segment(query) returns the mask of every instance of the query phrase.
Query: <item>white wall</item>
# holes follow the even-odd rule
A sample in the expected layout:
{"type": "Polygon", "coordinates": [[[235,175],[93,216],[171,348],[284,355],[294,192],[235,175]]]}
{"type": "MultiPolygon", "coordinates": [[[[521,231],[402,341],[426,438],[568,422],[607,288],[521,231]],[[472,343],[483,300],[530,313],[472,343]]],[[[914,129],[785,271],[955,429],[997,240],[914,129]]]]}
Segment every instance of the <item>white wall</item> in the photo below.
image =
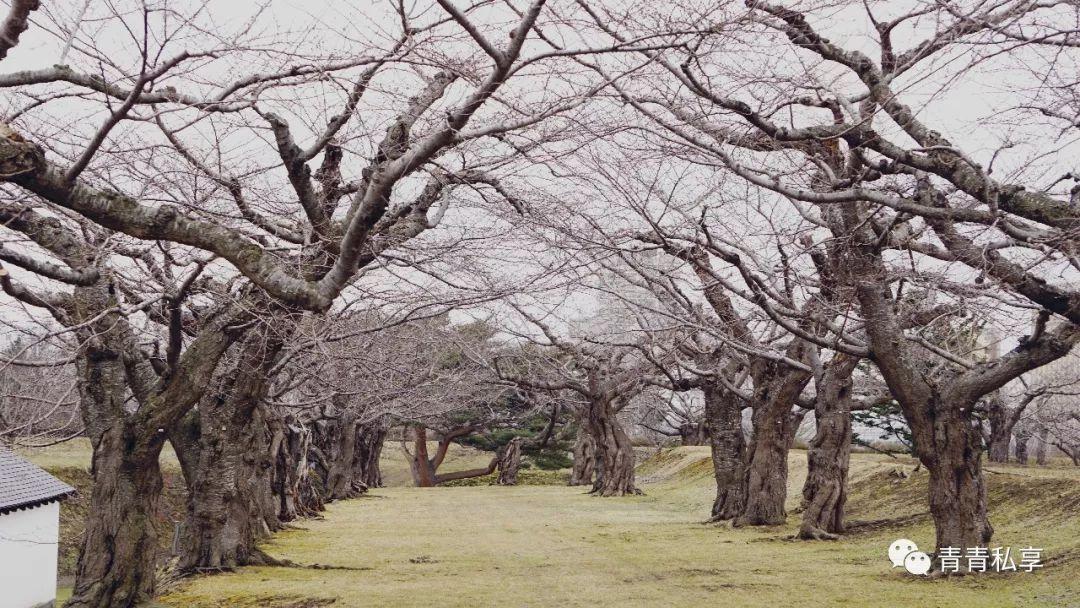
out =
{"type": "Polygon", "coordinates": [[[54,502],[47,505],[0,515],[0,606],[7,608],[31,608],[54,601],[56,593],[59,515],[59,502],[54,502]]]}

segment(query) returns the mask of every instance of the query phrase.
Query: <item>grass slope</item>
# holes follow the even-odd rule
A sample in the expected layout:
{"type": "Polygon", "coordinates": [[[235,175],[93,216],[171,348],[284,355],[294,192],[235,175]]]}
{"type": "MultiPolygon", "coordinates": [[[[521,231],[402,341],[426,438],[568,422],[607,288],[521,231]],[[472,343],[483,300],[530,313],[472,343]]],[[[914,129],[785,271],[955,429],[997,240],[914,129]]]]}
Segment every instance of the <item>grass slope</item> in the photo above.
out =
{"type": "MultiPolygon", "coordinates": [[[[937,580],[919,579],[890,568],[884,551],[895,537],[909,537],[925,548],[933,545],[933,530],[925,508],[926,472],[899,479],[893,470],[911,471],[914,463],[867,454],[853,455],[850,519],[877,522],[857,528],[841,542],[792,542],[798,516],[793,513],[787,526],[764,529],[737,529],[700,523],[707,513],[713,490],[707,448],[677,448],[649,458],[638,469],[646,496],[600,499],[566,486],[384,488],[362,498],[330,505],[323,519],[301,522],[297,528],[280,534],[266,548],[270,553],[296,562],[296,567],[254,568],[186,581],[161,600],[176,607],[445,606],[681,606],[709,602],[727,606],[1048,607],[1080,606],[1080,475],[1076,470],[993,467],[989,479],[996,546],[1044,547],[1045,570],[1033,574],[987,575],[937,580]]],[[[792,453],[789,507],[794,511],[805,470],[805,454],[792,453]]],[[[405,471],[398,448],[387,445],[388,479],[405,471]]],[[[458,453],[446,470],[474,465],[483,455],[458,453]]]]}

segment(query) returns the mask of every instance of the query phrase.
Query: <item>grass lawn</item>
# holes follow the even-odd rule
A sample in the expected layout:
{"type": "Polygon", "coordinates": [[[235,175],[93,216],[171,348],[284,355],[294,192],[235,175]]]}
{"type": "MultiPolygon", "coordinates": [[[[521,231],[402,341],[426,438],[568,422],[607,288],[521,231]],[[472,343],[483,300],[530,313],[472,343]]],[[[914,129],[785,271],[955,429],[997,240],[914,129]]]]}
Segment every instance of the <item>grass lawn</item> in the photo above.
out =
{"type": "MultiPolygon", "coordinates": [[[[927,548],[933,546],[933,533],[925,506],[925,471],[900,480],[893,471],[912,471],[913,463],[867,454],[853,455],[850,519],[879,520],[836,542],[799,542],[791,540],[799,518],[793,512],[787,526],[764,529],[739,529],[700,523],[708,511],[713,489],[707,448],[678,448],[645,461],[638,470],[646,496],[601,499],[566,486],[383,488],[359,499],[331,504],[322,519],[299,522],[298,528],[279,534],[265,549],[298,565],[294,567],[251,568],[182,582],[160,601],[175,607],[356,606],[684,606],[708,604],[727,606],[818,606],[947,607],[1080,606],[1080,473],[1068,468],[999,467],[989,474],[995,546],[1044,547],[1045,568],[1035,573],[995,574],[929,580],[891,569],[885,553],[889,542],[901,536],[927,548]]],[[[805,454],[793,454],[789,508],[794,511],[805,470],[805,454]]],[[[397,446],[386,446],[392,460],[397,446]]]]}

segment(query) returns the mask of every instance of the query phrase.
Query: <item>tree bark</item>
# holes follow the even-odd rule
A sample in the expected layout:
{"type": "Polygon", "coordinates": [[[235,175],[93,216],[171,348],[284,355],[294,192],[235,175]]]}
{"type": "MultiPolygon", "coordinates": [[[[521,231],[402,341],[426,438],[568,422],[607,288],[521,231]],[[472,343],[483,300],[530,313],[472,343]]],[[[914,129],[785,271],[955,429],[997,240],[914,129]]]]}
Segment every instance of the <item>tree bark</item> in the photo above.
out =
{"type": "Polygon", "coordinates": [[[574,486],[591,485],[595,474],[596,462],[596,444],[593,436],[586,430],[584,419],[579,424],[573,449],[573,466],[569,485],[574,486]]]}
{"type": "Polygon", "coordinates": [[[379,461],[387,430],[380,419],[365,424],[360,422],[360,411],[340,403],[336,409],[337,413],[329,416],[324,412],[324,417],[313,424],[314,441],[311,457],[315,468],[325,481],[322,493],[328,501],[355,497],[382,483],[379,461]]]}
{"type": "Polygon", "coordinates": [[[803,515],[798,537],[802,539],[834,539],[844,531],[844,512],[847,496],[847,478],[851,447],[851,405],[852,375],[859,360],[855,357],[837,353],[828,365],[817,388],[817,397],[815,405],[816,432],[807,452],[808,471],[803,490],[803,515]]]}
{"type": "Polygon", "coordinates": [[[1049,428],[1044,425],[1040,425],[1038,432],[1038,440],[1036,448],[1036,464],[1040,466],[1045,466],[1047,463],[1047,456],[1049,440],[1049,428]]]}
{"type": "Polygon", "coordinates": [[[417,487],[434,487],[444,482],[488,475],[494,472],[499,462],[499,456],[493,457],[488,466],[484,467],[440,474],[437,472],[454,440],[475,432],[475,428],[470,426],[460,426],[443,433],[439,441],[437,451],[434,457],[429,458],[427,446],[427,429],[422,426],[416,426],[413,431],[415,453],[411,454],[410,466],[414,482],[417,487]]]}
{"type": "Polygon", "coordinates": [[[1031,436],[1030,432],[1021,432],[1017,431],[1015,434],[1015,444],[1014,453],[1017,462],[1022,465],[1027,465],[1029,460],[1028,451],[1028,446],[1031,436]]]}
{"type": "Polygon", "coordinates": [[[634,486],[634,455],[631,443],[617,417],[617,408],[611,398],[591,398],[586,416],[586,427],[595,442],[596,456],[596,473],[591,493],[606,497],[640,493],[634,486]]]}
{"type": "Polygon", "coordinates": [[[779,525],[786,521],[786,507],[788,468],[787,458],[796,429],[791,410],[802,390],[810,379],[810,372],[791,368],[779,363],[771,361],[764,364],[766,371],[755,374],[755,380],[763,378],[760,386],[755,386],[753,418],[753,429],[744,476],[745,505],[735,521],[734,525],[779,525]]]}
{"type": "Polygon", "coordinates": [[[415,426],[413,432],[414,452],[410,461],[410,467],[415,487],[432,487],[436,486],[435,470],[428,455],[427,442],[427,429],[422,426],[415,426]]]}
{"type": "Polygon", "coordinates": [[[1008,463],[1010,445],[1012,437],[1012,427],[1009,413],[1000,394],[995,394],[986,400],[987,418],[990,429],[988,441],[988,461],[1002,463],[1008,463]]]}
{"type": "Polygon", "coordinates": [[[138,348],[125,319],[116,314],[98,315],[116,301],[110,287],[97,284],[76,290],[74,318],[94,318],[93,324],[78,332],[82,341],[79,358],[80,407],[93,452],[94,488],[91,495],[73,593],[66,605],[81,608],[127,608],[146,601],[154,595],[158,532],[155,520],[163,485],[159,462],[160,452],[166,438],[166,430],[178,422],[203,395],[216,366],[239,333],[232,324],[248,314],[230,306],[209,314],[195,339],[160,378],[138,348]],[[128,393],[139,403],[134,413],[126,408],[128,393]]]}
{"type": "Polygon", "coordinates": [[[792,419],[788,407],[776,412],[763,407],[755,410],[753,418],[753,432],[748,453],[748,460],[744,474],[745,503],[743,509],[735,520],[735,525],[777,525],[785,523],[787,514],[785,506],[788,473],[787,458],[792,419]]]}
{"type": "Polygon", "coordinates": [[[515,437],[504,447],[499,457],[498,468],[499,474],[497,480],[497,485],[517,485],[521,459],[521,449],[522,437],[515,437]]]}
{"type": "Polygon", "coordinates": [[[276,417],[269,422],[271,433],[270,453],[273,464],[272,486],[278,518],[280,522],[289,522],[301,517],[314,515],[324,508],[324,499],[319,491],[320,481],[312,479],[308,456],[311,448],[311,431],[300,421],[291,415],[284,418],[276,417]]]}
{"type": "Polygon", "coordinates": [[[140,441],[137,449],[125,449],[125,444],[134,438],[130,428],[123,424],[117,424],[104,433],[91,436],[93,451],[92,469],[94,481],[76,575],[76,587],[66,606],[82,608],[132,607],[153,597],[158,553],[158,532],[157,518],[163,484],[158,459],[162,441],[156,437],[150,442],[140,441]]]}
{"type": "Polygon", "coordinates": [[[706,423],[717,490],[711,513],[711,521],[720,521],[732,519],[740,513],[745,504],[744,483],[745,440],[742,425],[742,409],[738,398],[719,382],[710,382],[704,388],[705,410],[706,423]]]}
{"type": "Polygon", "coordinates": [[[486,467],[470,469],[437,475],[435,483],[437,485],[445,482],[489,475],[495,471],[499,462],[498,456],[492,458],[486,467]]]}
{"type": "Polygon", "coordinates": [[[982,435],[962,411],[960,404],[937,403],[929,410],[934,413],[931,423],[913,430],[920,459],[930,472],[930,508],[936,529],[936,547],[956,547],[964,549],[987,545],[994,531],[987,517],[986,487],[981,467],[982,435]]]}
{"type": "Polygon", "coordinates": [[[264,326],[245,340],[232,365],[215,376],[214,391],[202,398],[198,410],[191,413],[172,433],[174,447],[182,462],[195,462],[184,467],[189,493],[183,548],[179,562],[180,572],[198,572],[228,570],[244,565],[260,565],[274,562],[256,546],[280,527],[272,489],[272,461],[262,405],[268,386],[268,376],[283,343],[264,326]]]}
{"type": "MultiPolygon", "coordinates": [[[[84,608],[128,607],[149,600],[154,593],[158,548],[157,514],[163,484],[158,459],[164,436],[160,433],[147,434],[126,414],[125,405],[128,394],[128,378],[124,358],[130,337],[123,319],[114,314],[94,326],[97,331],[79,331],[81,347],[77,359],[78,386],[81,413],[92,448],[91,472],[94,480],[77,567],[75,589],[66,606],[84,608]]],[[[92,317],[115,302],[111,291],[101,283],[87,288],[76,288],[73,300],[76,319],[92,317]]]]}
{"type": "Polygon", "coordinates": [[[359,425],[357,429],[357,434],[354,469],[358,482],[368,489],[382,487],[382,481],[380,465],[380,457],[388,430],[380,419],[373,422],[359,425]]]}
{"type": "MultiPolygon", "coordinates": [[[[198,467],[191,473],[185,473],[188,487],[188,513],[184,524],[178,570],[188,573],[231,570],[242,565],[263,565],[275,562],[256,546],[281,527],[273,494],[272,477],[273,462],[270,457],[265,423],[259,409],[253,410],[248,420],[244,420],[223,410],[223,404],[207,408],[205,399],[196,419],[186,423],[195,428],[185,433],[193,433],[198,467]]],[[[178,454],[192,449],[190,441],[173,440],[173,444],[178,454]]]]}
{"type": "Polygon", "coordinates": [[[344,407],[336,419],[317,423],[317,443],[327,461],[326,469],[325,493],[327,500],[340,500],[354,497],[366,491],[367,487],[360,482],[358,473],[355,469],[357,462],[357,443],[360,427],[355,410],[344,407]]]}

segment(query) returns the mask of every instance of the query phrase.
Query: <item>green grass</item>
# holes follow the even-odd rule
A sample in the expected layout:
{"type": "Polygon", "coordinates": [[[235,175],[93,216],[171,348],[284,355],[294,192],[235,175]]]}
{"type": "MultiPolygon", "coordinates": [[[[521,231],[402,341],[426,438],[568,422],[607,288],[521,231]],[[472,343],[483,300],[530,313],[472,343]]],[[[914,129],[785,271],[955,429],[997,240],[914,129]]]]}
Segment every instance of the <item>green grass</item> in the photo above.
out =
{"type": "MultiPolygon", "coordinates": [[[[294,561],[298,567],[252,568],[183,582],[161,601],[176,607],[351,606],[683,606],[707,603],[726,606],[828,606],[945,607],[1080,606],[1080,473],[1063,468],[994,467],[988,476],[996,545],[1045,547],[1046,568],[1040,572],[927,580],[891,569],[884,552],[894,538],[909,537],[925,548],[932,545],[933,531],[925,506],[925,471],[900,480],[892,470],[912,471],[913,463],[864,453],[852,456],[851,520],[890,520],[855,532],[838,542],[800,542],[791,540],[799,518],[793,512],[786,526],[764,529],[742,529],[702,524],[713,492],[707,448],[679,448],[644,462],[638,471],[647,496],[601,499],[566,486],[384,488],[359,499],[331,504],[322,519],[300,522],[298,529],[279,534],[266,548],[271,554],[294,561]]],[[[794,510],[805,470],[805,454],[796,451],[792,457],[790,508],[794,510]]],[[[473,465],[482,455],[463,453],[447,469],[473,465]]],[[[397,446],[387,445],[386,458],[406,474],[397,446]]]]}

